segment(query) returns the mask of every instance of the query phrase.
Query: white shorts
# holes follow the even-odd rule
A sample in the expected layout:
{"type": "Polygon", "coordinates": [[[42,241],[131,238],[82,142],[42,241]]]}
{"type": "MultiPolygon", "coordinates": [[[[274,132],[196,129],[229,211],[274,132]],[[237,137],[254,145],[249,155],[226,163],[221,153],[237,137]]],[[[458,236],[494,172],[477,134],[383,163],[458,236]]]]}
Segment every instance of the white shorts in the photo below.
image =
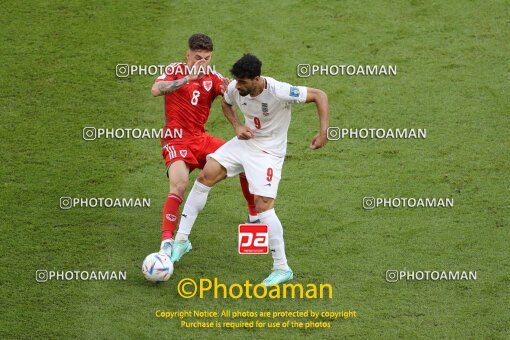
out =
{"type": "Polygon", "coordinates": [[[223,166],[227,171],[227,176],[232,177],[244,172],[249,184],[249,189],[252,194],[272,198],[276,198],[279,183],[281,178],[281,174],[284,160],[284,157],[278,157],[267,153],[255,147],[250,145],[244,140],[240,140],[235,137],[223,145],[213,153],[206,156],[213,158],[223,166]]]}

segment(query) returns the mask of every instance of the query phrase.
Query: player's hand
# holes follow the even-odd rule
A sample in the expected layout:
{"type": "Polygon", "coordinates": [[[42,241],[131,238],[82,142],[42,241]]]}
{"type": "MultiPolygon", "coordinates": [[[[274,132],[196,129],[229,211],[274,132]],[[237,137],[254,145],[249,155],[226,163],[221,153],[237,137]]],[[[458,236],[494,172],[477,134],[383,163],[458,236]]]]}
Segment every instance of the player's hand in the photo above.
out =
{"type": "Polygon", "coordinates": [[[255,134],[247,127],[243,125],[241,125],[236,128],[236,134],[238,139],[241,140],[247,140],[255,137],[255,134]]]}
{"type": "Polygon", "coordinates": [[[222,93],[223,95],[228,87],[228,86],[231,81],[231,79],[224,77],[221,78],[222,84],[220,87],[221,91],[221,95],[222,93]]]}
{"type": "Polygon", "coordinates": [[[207,62],[205,59],[201,59],[195,63],[191,69],[192,73],[191,72],[188,76],[190,81],[199,79],[205,75],[206,74],[207,66],[207,62]]]}
{"type": "Polygon", "coordinates": [[[232,80],[228,78],[224,77],[221,78],[224,88],[225,87],[226,89],[232,80]]]}
{"type": "Polygon", "coordinates": [[[310,148],[313,149],[318,149],[324,146],[325,146],[328,141],[327,136],[325,133],[319,133],[314,136],[310,145],[310,148]]]}

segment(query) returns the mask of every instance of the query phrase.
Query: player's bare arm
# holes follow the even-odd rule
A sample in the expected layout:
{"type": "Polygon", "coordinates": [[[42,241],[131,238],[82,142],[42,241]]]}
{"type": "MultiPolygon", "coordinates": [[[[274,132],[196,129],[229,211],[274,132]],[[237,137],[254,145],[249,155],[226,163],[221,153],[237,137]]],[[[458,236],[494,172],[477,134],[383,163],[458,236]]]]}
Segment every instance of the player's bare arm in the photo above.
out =
{"type": "Polygon", "coordinates": [[[177,80],[171,81],[163,81],[155,82],[153,85],[151,90],[152,96],[156,97],[159,96],[168,94],[180,88],[191,80],[189,75],[185,77],[177,80]]]}
{"type": "Polygon", "coordinates": [[[247,140],[255,137],[254,133],[247,127],[239,122],[238,118],[234,109],[232,105],[228,104],[223,98],[222,103],[222,109],[225,116],[233,127],[239,140],[247,140]]]}
{"type": "Polygon", "coordinates": [[[320,128],[319,132],[314,136],[310,145],[310,149],[318,149],[324,146],[328,142],[327,135],[327,130],[329,126],[329,105],[328,98],[325,92],[321,90],[313,88],[307,88],[307,94],[306,103],[315,102],[316,105],[320,123],[320,128]]]}
{"type": "Polygon", "coordinates": [[[163,81],[157,82],[153,84],[151,92],[154,97],[168,94],[178,89],[190,81],[198,79],[204,76],[206,72],[207,64],[207,60],[201,59],[195,63],[191,69],[191,73],[187,76],[183,78],[177,80],[171,81],[163,81]]]}

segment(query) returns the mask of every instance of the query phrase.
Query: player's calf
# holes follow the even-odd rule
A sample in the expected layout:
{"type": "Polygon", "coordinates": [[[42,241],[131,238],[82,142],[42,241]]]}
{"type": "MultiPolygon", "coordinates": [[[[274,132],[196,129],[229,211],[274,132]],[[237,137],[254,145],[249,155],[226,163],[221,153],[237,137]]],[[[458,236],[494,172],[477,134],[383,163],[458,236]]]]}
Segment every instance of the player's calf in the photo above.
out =
{"type": "Polygon", "coordinates": [[[165,202],[162,213],[162,220],[161,237],[162,241],[167,241],[173,237],[178,222],[179,208],[183,200],[184,194],[188,183],[189,169],[187,165],[182,161],[177,161],[170,166],[168,172],[170,191],[165,202]]]}
{"type": "Polygon", "coordinates": [[[242,190],[243,196],[244,196],[247,203],[248,211],[248,217],[246,223],[259,223],[260,221],[258,217],[258,213],[256,209],[256,206],[254,196],[250,191],[249,188],[249,184],[246,177],[244,173],[239,174],[240,185],[242,190]]]}
{"type": "MultiPolygon", "coordinates": [[[[291,270],[287,263],[283,233],[283,227],[273,208],[259,213],[259,217],[262,224],[268,225],[268,232],[269,246],[273,260],[273,272],[266,280],[271,284],[276,282],[279,283],[292,279],[293,275],[291,270]]],[[[270,201],[265,199],[266,205],[268,205],[270,201]]]]}

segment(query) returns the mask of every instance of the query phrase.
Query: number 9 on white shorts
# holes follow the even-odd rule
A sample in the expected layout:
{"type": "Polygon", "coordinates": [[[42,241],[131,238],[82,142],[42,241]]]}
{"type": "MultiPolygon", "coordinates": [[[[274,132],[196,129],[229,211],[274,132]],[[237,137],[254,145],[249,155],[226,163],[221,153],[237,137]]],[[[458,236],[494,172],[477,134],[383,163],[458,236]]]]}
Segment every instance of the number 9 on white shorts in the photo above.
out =
{"type": "Polygon", "coordinates": [[[223,145],[213,153],[207,156],[211,157],[221,164],[227,171],[227,176],[232,177],[245,172],[249,185],[249,189],[252,194],[272,198],[276,198],[279,183],[281,178],[281,174],[284,160],[284,157],[279,157],[269,154],[250,144],[250,140],[240,140],[235,137],[223,145]]]}

